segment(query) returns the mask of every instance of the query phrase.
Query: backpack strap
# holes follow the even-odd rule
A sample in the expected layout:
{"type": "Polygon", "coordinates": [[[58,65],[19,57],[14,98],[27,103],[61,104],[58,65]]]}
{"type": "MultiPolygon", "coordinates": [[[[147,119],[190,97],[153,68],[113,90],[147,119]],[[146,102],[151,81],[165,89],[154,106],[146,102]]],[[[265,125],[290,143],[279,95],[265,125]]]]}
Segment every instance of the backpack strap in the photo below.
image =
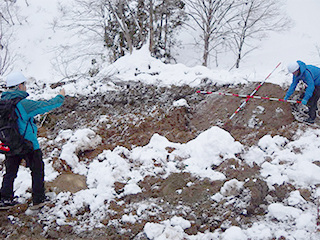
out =
{"type": "Polygon", "coordinates": [[[26,127],[22,136],[25,137],[28,125],[30,124],[30,126],[31,126],[33,131],[34,131],[33,126],[31,124],[31,120],[30,118],[27,122],[26,127]]]}
{"type": "MultiPolygon", "coordinates": [[[[18,107],[17,106],[17,105],[23,98],[18,97],[14,99],[16,100],[15,103],[15,109],[17,110],[18,114],[18,118],[20,117],[21,120],[22,118],[22,116],[20,111],[18,107]]],[[[24,138],[26,134],[27,128],[30,122],[30,118],[27,122],[23,135],[22,134],[23,138],[24,138]]]]}

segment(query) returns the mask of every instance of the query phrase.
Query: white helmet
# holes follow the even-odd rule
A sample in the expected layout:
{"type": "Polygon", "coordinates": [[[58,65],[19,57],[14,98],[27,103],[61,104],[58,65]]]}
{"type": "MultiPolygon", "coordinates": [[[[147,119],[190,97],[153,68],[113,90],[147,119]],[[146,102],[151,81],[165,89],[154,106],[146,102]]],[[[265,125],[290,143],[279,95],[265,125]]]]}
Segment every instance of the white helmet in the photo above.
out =
{"type": "Polygon", "coordinates": [[[287,68],[290,74],[291,73],[292,73],[296,71],[300,68],[299,64],[296,62],[292,62],[288,64],[287,68]]]}
{"type": "Polygon", "coordinates": [[[7,76],[6,80],[7,84],[6,83],[7,87],[11,87],[16,86],[22,83],[27,81],[27,78],[20,72],[12,72],[7,76]]]}

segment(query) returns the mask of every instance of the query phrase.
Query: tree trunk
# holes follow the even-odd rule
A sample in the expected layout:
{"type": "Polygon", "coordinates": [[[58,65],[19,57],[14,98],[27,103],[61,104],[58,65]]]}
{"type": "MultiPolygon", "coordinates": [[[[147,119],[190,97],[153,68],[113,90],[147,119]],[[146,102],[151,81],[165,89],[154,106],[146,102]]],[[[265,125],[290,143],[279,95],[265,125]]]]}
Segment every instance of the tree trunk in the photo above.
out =
{"type": "Polygon", "coordinates": [[[150,0],[150,4],[149,17],[149,36],[150,34],[149,39],[149,50],[151,54],[153,54],[154,44],[154,36],[153,19],[153,4],[152,0],[150,0]]]}
{"type": "Polygon", "coordinates": [[[209,35],[207,34],[205,34],[204,39],[204,48],[203,57],[203,61],[202,65],[207,67],[209,52],[209,43],[210,45],[209,35]]]}

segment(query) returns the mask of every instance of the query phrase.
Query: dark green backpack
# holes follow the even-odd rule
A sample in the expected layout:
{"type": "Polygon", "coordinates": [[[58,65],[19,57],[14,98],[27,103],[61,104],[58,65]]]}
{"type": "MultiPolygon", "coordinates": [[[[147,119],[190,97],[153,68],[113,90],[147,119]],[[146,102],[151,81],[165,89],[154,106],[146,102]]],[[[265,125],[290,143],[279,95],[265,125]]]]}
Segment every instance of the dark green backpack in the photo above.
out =
{"type": "MultiPolygon", "coordinates": [[[[21,154],[25,154],[33,150],[33,146],[32,143],[24,138],[25,132],[22,136],[19,132],[17,121],[18,117],[16,111],[15,112],[17,103],[22,99],[20,98],[10,99],[6,100],[0,99],[0,142],[1,140],[0,147],[0,152],[9,156],[17,155],[21,154]]],[[[18,112],[21,116],[19,109],[18,112]]]]}

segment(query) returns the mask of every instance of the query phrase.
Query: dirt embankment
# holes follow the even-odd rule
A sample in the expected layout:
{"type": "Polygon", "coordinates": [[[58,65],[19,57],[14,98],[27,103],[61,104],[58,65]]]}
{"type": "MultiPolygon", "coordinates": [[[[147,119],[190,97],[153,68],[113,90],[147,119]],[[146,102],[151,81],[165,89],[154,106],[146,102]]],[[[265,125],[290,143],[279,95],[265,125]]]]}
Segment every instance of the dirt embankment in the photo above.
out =
{"type": "MultiPolygon", "coordinates": [[[[229,118],[246,98],[223,96],[213,94],[202,95],[195,92],[200,89],[187,86],[166,88],[130,82],[124,85],[121,92],[110,92],[92,97],[67,97],[64,105],[47,116],[44,126],[40,131],[46,135],[48,130],[55,135],[60,129],[75,129],[87,126],[95,127],[103,115],[105,124],[98,124],[98,134],[104,138],[102,148],[111,149],[118,145],[122,145],[126,147],[146,145],[153,134],[158,133],[166,137],[169,141],[184,143],[194,138],[204,131],[212,126],[219,126],[230,132],[235,139],[245,144],[253,144],[265,134],[283,134],[290,138],[290,127],[294,120],[289,103],[268,100],[250,99],[242,110],[230,121],[229,118]],[[183,98],[187,100],[189,107],[173,107],[173,102],[183,98]]],[[[210,88],[211,91],[245,94],[249,94],[256,88],[256,84],[236,86],[226,86],[210,88]]],[[[256,95],[283,98],[285,91],[280,87],[276,85],[265,83],[256,95]]]]}

